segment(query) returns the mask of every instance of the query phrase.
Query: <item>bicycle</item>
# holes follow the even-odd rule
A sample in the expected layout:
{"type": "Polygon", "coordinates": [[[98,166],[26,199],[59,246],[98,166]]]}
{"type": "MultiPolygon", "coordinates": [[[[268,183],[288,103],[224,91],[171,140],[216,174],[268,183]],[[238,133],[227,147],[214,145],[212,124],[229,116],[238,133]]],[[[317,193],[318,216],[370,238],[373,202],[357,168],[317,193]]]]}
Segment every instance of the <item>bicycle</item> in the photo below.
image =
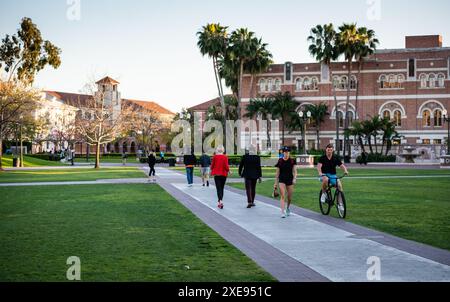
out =
{"type": "MultiPolygon", "coordinates": [[[[326,192],[327,197],[325,203],[321,203],[322,190],[320,190],[319,197],[319,201],[320,209],[323,215],[329,215],[331,208],[336,204],[337,211],[340,218],[345,219],[347,210],[345,196],[343,192],[339,190],[338,186],[331,185],[331,180],[334,179],[338,180],[342,179],[347,175],[343,175],[345,176],[333,178],[328,180],[328,186],[326,192]],[[336,190],[334,196],[332,194],[332,190],[333,186],[336,190]],[[339,207],[340,204],[343,207],[339,207]]],[[[319,177],[323,177],[327,175],[322,175],[319,177]]]]}

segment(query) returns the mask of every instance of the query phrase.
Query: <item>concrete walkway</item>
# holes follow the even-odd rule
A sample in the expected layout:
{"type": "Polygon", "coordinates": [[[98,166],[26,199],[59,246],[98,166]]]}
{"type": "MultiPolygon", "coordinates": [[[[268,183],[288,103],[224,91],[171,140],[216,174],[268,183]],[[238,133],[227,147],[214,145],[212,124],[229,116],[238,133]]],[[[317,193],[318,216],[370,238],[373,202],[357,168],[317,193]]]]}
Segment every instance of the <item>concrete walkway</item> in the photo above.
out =
{"type": "Polygon", "coordinates": [[[159,168],[157,174],[161,186],[228,241],[237,247],[280,281],[342,281],[369,282],[367,275],[373,263],[368,260],[374,258],[380,260],[380,274],[382,282],[417,281],[450,281],[450,252],[399,238],[352,224],[345,221],[325,216],[293,206],[293,214],[285,220],[281,218],[278,202],[258,195],[255,209],[246,209],[246,199],[242,191],[227,187],[225,193],[223,210],[217,209],[217,199],[214,185],[208,188],[201,187],[199,178],[195,178],[197,184],[192,187],[187,186],[185,176],[175,171],[159,168]]]}

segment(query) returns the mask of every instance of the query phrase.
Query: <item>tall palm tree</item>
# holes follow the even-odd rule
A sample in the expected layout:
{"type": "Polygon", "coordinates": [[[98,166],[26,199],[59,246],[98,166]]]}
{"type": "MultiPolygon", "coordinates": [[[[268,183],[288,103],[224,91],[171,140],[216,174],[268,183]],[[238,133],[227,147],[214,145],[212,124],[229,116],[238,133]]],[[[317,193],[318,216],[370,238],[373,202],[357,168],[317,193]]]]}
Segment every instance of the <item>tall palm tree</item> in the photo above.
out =
{"type": "Polygon", "coordinates": [[[347,130],[349,131],[349,136],[354,136],[356,141],[358,141],[359,146],[360,145],[362,152],[365,152],[365,148],[363,139],[365,136],[364,130],[363,123],[359,121],[354,121],[352,125],[351,129],[347,130]]]}
{"type": "Polygon", "coordinates": [[[330,114],[328,112],[328,107],[326,104],[322,103],[321,104],[311,105],[306,106],[305,110],[311,112],[311,120],[312,122],[315,126],[317,141],[317,150],[321,149],[320,148],[320,132],[321,124],[325,121],[325,117],[330,114]]]}
{"type": "Polygon", "coordinates": [[[221,76],[219,72],[219,66],[218,62],[219,58],[224,56],[228,45],[228,35],[227,31],[228,27],[221,26],[220,23],[212,23],[202,27],[201,31],[197,32],[198,39],[197,46],[199,47],[200,51],[203,56],[207,55],[208,57],[212,58],[216,83],[219,94],[220,99],[223,112],[226,112],[224,96],[221,76]]]}
{"type": "Polygon", "coordinates": [[[244,70],[245,65],[253,59],[258,47],[260,40],[255,37],[255,33],[250,31],[246,28],[241,28],[232,32],[230,36],[230,49],[229,47],[230,60],[234,61],[238,64],[239,68],[238,73],[238,115],[240,118],[241,114],[242,90],[242,86],[244,70]]]}
{"type": "Polygon", "coordinates": [[[281,119],[282,125],[282,144],[285,145],[285,129],[289,124],[292,114],[295,110],[296,104],[292,95],[288,92],[283,93],[279,92],[273,98],[274,102],[273,109],[273,118],[277,118],[281,119]]]}
{"type": "MultiPolygon", "coordinates": [[[[251,119],[259,117],[263,120],[269,121],[272,117],[274,101],[271,97],[261,97],[263,98],[258,98],[250,100],[250,103],[247,105],[246,110],[247,112],[245,116],[247,118],[251,118],[251,119]]],[[[266,128],[266,134],[268,139],[267,142],[267,149],[271,149],[271,139],[270,134],[269,123],[266,128]]]]}
{"type": "MultiPolygon", "coordinates": [[[[333,24],[329,23],[331,24],[319,25],[311,29],[311,33],[308,38],[309,46],[309,52],[315,59],[317,61],[328,66],[330,73],[331,80],[336,112],[337,114],[338,107],[338,103],[336,94],[336,90],[333,79],[333,75],[332,62],[337,60],[340,54],[339,49],[336,44],[337,38],[337,34],[334,28],[333,24]]],[[[336,113],[336,150],[340,156],[339,135],[339,120],[336,113]]]]}
{"type": "MultiPolygon", "coordinates": [[[[339,27],[340,31],[338,35],[337,44],[341,54],[343,54],[347,63],[348,78],[347,87],[347,96],[345,112],[345,117],[344,130],[348,135],[349,122],[349,115],[350,95],[351,87],[350,83],[353,65],[353,61],[358,51],[358,46],[360,43],[360,36],[358,32],[358,29],[355,23],[349,24],[344,23],[343,25],[339,27]]],[[[350,153],[350,147],[348,144],[349,140],[349,136],[345,135],[344,140],[344,158],[349,157],[350,153]]]]}
{"type": "Polygon", "coordinates": [[[358,73],[356,87],[356,98],[355,103],[356,113],[358,113],[359,106],[358,101],[360,88],[361,78],[361,72],[364,63],[364,59],[371,55],[375,53],[378,43],[379,45],[379,40],[376,38],[374,30],[368,29],[366,27],[358,28],[358,34],[360,37],[357,47],[356,57],[355,58],[358,63],[358,73]]]}
{"type": "Polygon", "coordinates": [[[386,145],[386,150],[385,155],[387,156],[391,148],[393,138],[397,137],[399,136],[397,130],[396,132],[396,127],[395,123],[391,120],[387,118],[384,118],[381,123],[382,139],[382,145],[381,154],[383,154],[385,145],[386,145]]]}

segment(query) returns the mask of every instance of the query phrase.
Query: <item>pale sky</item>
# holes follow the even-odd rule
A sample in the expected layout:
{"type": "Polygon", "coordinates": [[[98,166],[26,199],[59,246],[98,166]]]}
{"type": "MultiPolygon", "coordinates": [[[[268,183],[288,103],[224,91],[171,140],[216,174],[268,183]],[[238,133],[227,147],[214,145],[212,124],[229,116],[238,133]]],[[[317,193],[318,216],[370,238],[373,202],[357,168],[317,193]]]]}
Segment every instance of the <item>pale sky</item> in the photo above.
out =
{"type": "Polygon", "coordinates": [[[318,24],[333,22],[337,25],[347,22],[357,22],[359,26],[365,26],[374,29],[381,42],[380,48],[404,48],[404,35],[442,34],[445,46],[450,46],[450,0],[351,0],[341,1],[325,0],[307,1],[281,0],[277,1],[247,0],[208,1],[198,0],[187,1],[173,0],[0,0],[0,37],[15,33],[22,17],[30,17],[39,27],[44,38],[51,41],[62,49],[62,66],[57,70],[48,67],[38,75],[34,85],[43,89],[78,93],[90,79],[108,75],[120,81],[121,97],[155,101],[174,112],[217,97],[217,93],[211,61],[202,57],[196,45],[197,41],[196,33],[206,23],[219,22],[233,30],[240,27],[246,27],[253,31],[267,43],[276,63],[313,61],[308,52],[306,39],[311,28],[318,24]],[[80,5],[79,15],[75,7],[78,1],[80,5]]]}

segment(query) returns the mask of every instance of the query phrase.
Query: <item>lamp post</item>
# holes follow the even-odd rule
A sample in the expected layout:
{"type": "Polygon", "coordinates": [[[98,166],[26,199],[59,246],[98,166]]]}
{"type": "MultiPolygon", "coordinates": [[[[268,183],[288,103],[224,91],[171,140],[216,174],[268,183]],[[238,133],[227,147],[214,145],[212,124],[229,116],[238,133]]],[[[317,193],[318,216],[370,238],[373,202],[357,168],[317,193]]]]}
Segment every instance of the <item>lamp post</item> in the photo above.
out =
{"type": "Polygon", "coordinates": [[[302,111],[300,111],[299,114],[299,116],[303,123],[303,149],[304,155],[307,155],[306,135],[306,123],[309,118],[311,118],[311,113],[309,110],[306,114],[302,111]]]}
{"type": "Polygon", "coordinates": [[[443,113],[443,119],[446,124],[447,122],[448,128],[447,145],[447,155],[450,156],[450,116],[449,118],[447,110],[444,110],[443,113]]]}
{"type": "Polygon", "coordinates": [[[23,115],[20,115],[20,147],[20,167],[22,168],[24,167],[23,160],[23,136],[22,138],[23,132],[23,115]]]}

